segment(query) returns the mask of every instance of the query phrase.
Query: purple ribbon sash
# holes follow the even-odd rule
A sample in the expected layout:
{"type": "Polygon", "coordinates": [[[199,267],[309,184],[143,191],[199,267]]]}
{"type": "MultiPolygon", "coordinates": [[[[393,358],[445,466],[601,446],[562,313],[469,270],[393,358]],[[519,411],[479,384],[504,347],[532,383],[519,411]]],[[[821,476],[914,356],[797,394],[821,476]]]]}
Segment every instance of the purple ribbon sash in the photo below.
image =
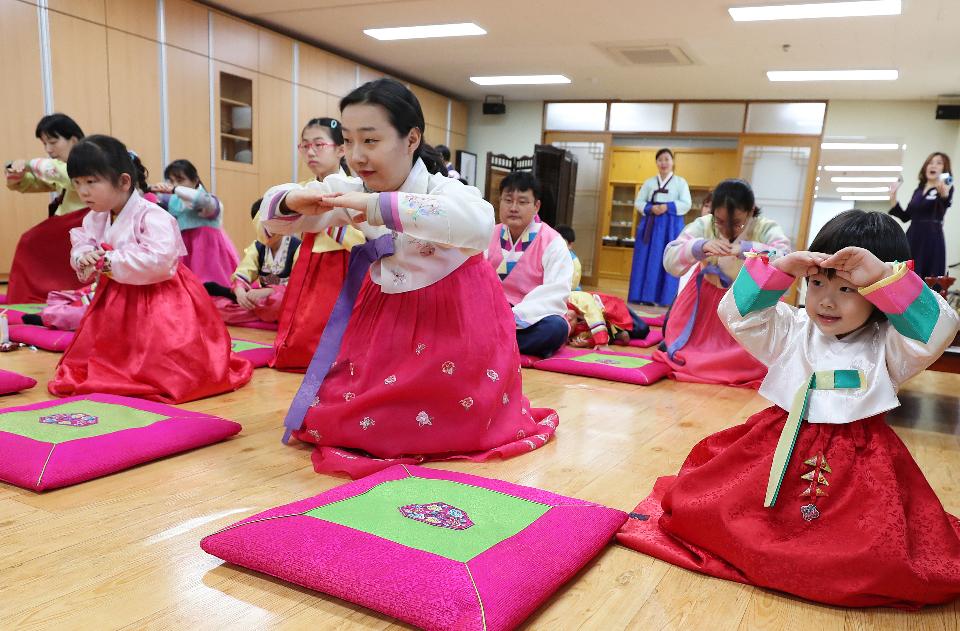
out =
{"type": "Polygon", "coordinates": [[[284,420],[285,427],[282,442],[287,444],[293,431],[301,429],[304,419],[339,352],[343,337],[364,278],[372,263],[384,257],[394,254],[393,234],[385,234],[376,239],[354,247],[351,252],[346,278],[303,380],[293,400],[284,420]]]}

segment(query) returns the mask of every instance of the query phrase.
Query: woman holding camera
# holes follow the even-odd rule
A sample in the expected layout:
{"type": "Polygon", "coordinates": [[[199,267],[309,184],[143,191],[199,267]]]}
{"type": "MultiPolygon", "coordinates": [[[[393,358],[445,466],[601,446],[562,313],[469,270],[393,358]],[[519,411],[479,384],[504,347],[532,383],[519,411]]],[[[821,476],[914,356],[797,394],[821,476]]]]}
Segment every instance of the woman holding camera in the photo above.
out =
{"type": "MultiPolygon", "coordinates": [[[[906,234],[915,263],[915,272],[922,278],[943,276],[946,272],[946,257],[943,224],[944,215],[952,202],[953,191],[950,160],[944,152],[934,152],[926,159],[919,173],[919,184],[905,210],[898,202],[888,213],[904,222],[911,222],[906,234]]],[[[895,197],[899,185],[894,185],[891,194],[895,197]]]]}

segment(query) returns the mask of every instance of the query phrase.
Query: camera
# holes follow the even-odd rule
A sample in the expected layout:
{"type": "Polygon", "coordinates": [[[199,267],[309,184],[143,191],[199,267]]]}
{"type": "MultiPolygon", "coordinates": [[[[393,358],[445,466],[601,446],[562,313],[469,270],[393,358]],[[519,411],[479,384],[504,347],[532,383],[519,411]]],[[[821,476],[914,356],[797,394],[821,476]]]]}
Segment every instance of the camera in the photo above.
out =
{"type": "Polygon", "coordinates": [[[941,173],[939,176],[939,180],[943,182],[948,186],[952,186],[953,182],[953,176],[949,173],[941,173]]]}

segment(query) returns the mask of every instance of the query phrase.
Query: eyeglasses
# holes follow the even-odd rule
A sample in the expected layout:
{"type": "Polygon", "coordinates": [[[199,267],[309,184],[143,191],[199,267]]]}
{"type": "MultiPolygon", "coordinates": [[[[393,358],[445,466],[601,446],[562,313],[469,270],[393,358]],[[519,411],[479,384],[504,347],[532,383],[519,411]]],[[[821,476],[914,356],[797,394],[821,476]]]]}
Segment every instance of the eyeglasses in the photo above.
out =
{"type": "Polygon", "coordinates": [[[336,143],[332,143],[320,141],[316,141],[312,142],[302,142],[298,145],[298,149],[302,152],[306,153],[312,147],[318,152],[322,150],[327,147],[337,147],[336,143]]]}
{"type": "Polygon", "coordinates": [[[500,203],[507,207],[517,207],[523,209],[530,207],[534,205],[534,200],[527,199],[523,199],[501,198],[500,203]]]}

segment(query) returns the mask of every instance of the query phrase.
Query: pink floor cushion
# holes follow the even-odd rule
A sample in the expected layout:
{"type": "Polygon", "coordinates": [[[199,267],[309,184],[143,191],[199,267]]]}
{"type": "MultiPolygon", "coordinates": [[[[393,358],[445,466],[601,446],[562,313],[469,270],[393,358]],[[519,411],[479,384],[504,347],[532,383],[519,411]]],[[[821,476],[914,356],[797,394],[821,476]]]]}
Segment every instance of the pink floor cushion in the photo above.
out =
{"type": "Polygon", "coordinates": [[[667,366],[648,357],[632,354],[598,350],[562,348],[557,354],[550,358],[536,362],[533,367],[540,370],[597,378],[640,385],[650,385],[666,377],[668,370],[667,366]]]}
{"type": "Polygon", "coordinates": [[[74,484],[126,469],[138,464],[220,441],[242,430],[239,424],[218,417],[133,398],[101,394],[92,394],[0,409],[0,480],[31,490],[42,491],[74,484]]]}
{"type": "Polygon", "coordinates": [[[247,359],[253,364],[254,368],[266,367],[273,356],[274,352],[272,345],[254,341],[232,338],[231,348],[233,352],[247,359]]]}
{"type": "Polygon", "coordinates": [[[42,326],[24,325],[10,325],[9,332],[11,341],[24,343],[45,350],[56,352],[64,352],[74,338],[75,332],[50,329],[42,326]]]}
{"type": "Polygon", "coordinates": [[[625,513],[607,507],[493,479],[414,466],[397,465],[313,497],[258,513],[201,540],[203,550],[224,560],[379,611],[427,630],[503,630],[515,628],[609,543],[614,532],[626,521],[625,513]]]}
{"type": "Polygon", "coordinates": [[[4,304],[0,310],[5,311],[10,325],[22,324],[22,318],[24,314],[38,314],[48,305],[44,304],[4,304]]]}
{"type": "Polygon", "coordinates": [[[661,329],[654,329],[650,328],[648,335],[644,338],[638,339],[631,339],[627,346],[646,348],[655,346],[664,340],[663,334],[661,329]]]}
{"type": "Polygon", "coordinates": [[[275,331],[278,330],[278,323],[274,322],[267,322],[257,320],[253,321],[240,323],[232,323],[227,325],[233,327],[267,330],[275,331]]]}
{"type": "Polygon", "coordinates": [[[20,391],[29,389],[35,386],[37,382],[35,379],[13,372],[0,369],[0,395],[15,393],[20,391]]]}
{"type": "Polygon", "coordinates": [[[639,318],[649,326],[663,327],[665,318],[664,312],[659,314],[640,311],[635,311],[639,318]]]}

